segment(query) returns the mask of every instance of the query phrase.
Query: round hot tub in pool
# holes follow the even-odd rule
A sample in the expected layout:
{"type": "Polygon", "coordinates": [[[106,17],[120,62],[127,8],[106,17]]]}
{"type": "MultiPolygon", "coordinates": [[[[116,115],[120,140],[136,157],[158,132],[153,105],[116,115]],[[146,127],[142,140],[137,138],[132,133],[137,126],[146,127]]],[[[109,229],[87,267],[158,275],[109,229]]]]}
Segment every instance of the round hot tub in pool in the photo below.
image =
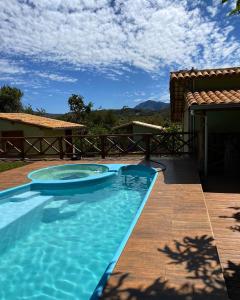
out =
{"type": "Polygon", "coordinates": [[[57,182],[59,183],[76,181],[91,178],[97,178],[107,174],[104,173],[110,172],[108,166],[93,164],[67,164],[65,165],[56,166],[40,169],[29,173],[28,178],[36,182],[57,182]]]}

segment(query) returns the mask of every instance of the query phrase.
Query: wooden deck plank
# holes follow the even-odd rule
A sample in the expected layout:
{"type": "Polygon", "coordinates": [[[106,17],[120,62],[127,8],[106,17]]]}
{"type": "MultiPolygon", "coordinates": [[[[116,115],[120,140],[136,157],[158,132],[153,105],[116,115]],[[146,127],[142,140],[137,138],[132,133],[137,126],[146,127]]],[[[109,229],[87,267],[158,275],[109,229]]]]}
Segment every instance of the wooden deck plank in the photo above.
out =
{"type": "Polygon", "coordinates": [[[240,298],[240,241],[240,194],[238,184],[237,186],[237,190],[235,190],[235,186],[226,179],[226,183],[228,192],[223,192],[219,191],[220,188],[224,191],[225,182],[221,178],[218,186],[211,181],[210,179],[206,187],[206,192],[204,193],[208,210],[219,255],[230,299],[235,300],[239,300],[240,298]]]}

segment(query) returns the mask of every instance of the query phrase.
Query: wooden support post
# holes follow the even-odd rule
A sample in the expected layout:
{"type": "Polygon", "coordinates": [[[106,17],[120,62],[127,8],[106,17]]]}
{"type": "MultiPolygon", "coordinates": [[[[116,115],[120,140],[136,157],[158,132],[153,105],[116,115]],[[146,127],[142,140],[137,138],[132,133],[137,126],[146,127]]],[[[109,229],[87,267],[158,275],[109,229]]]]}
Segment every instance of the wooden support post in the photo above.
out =
{"type": "Polygon", "coordinates": [[[40,155],[44,154],[43,153],[43,147],[42,142],[43,138],[41,137],[40,136],[39,141],[40,155]]]}
{"type": "Polygon", "coordinates": [[[25,148],[24,150],[25,146],[25,142],[24,144],[25,140],[23,137],[22,141],[20,151],[21,149],[21,158],[24,162],[25,158],[25,148]]]}
{"type": "Polygon", "coordinates": [[[190,148],[190,152],[193,153],[194,153],[196,147],[195,142],[195,136],[196,132],[195,131],[195,115],[194,110],[191,110],[190,113],[190,126],[189,139],[191,139],[191,142],[189,146],[190,148]]]}
{"type": "Polygon", "coordinates": [[[150,159],[151,149],[150,145],[151,141],[151,134],[146,134],[145,137],[145,149],[146,147],[145,154],[145,159],[148,160],[150,159]]]}
{"type": "Polygon", "coordinates": [[[105,149],[106,143],[105,144],[106,140],[106,136],[105,135],[101,135],[100,137],[101,149],[101,155],[102,159],[105,159],[106,155],[106,147],[105,149]]]}
{"type": "Polygon", "coordinates": [[[59,151],[60,159],[63,159],[64,158],[63,143],[63,137],[59,137],[58,139],[59,143],[59,151]]]}
{"type": "Polygon", "coordinates": [[[204,146],[204,176],[207,177],[208,173],[208,123],[207,114],[205,114],[205,118],[204,135],[205,139],[204,146]]]}
{"type": "Polygon", "coordinates": [[[204,125],[205,127],[204,121],[205,123],[205,117],[202,111],[199,111],[197,115],[199,120],[199,127],[197,139],[197,156],[198,160],[199,168],[202,174],[204,174],[204,159],[205,161],[204,154],[204,136],[205,130],[204,125]]]}

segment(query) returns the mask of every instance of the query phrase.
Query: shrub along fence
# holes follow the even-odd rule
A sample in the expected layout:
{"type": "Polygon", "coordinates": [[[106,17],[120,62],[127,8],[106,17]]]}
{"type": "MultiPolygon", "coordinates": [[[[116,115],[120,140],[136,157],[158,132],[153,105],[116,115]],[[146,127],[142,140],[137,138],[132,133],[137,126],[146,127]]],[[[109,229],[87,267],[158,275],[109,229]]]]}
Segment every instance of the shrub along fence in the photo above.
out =
{"type": "Polygon", "coordinates": [[[188,132],[176,132],[172,133],[168,132],[164,132],[159,134],[118,134],[96,135],[77,135],[69,136],[21,137],[0,137],[0,158],[19,158],[23,159],[55,157],[59,157],[60,159],[69,158],[79,158],[98,156],[102,158],[115,155],[135,155],[133,154],[144,155],[148,160],[151,155],[176,155],[189,154],[193,152],[194,144],[194,135],[188,132]]]}

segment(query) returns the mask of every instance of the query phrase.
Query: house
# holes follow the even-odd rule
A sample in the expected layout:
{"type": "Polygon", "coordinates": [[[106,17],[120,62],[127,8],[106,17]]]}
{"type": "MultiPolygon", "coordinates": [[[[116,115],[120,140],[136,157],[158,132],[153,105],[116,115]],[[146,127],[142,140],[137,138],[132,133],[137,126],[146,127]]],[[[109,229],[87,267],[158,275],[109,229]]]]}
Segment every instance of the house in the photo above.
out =
{"type": "Polygon", "coordinates": [[[177,71],[170,74],[170,90],[171,112],[171,118],[173,122],[180,122],[184,125],[182,130],[195,133],[196,137],[196,151],[200,170],[204,172],[206,176],[210,172],[219,172],[232,173],[233,170],[240,166],[240,75],[240,67],[233,68],[211,69],[198,70],[194,69],[177,71]]]}
{"type": "Polygon", "coordinates": [[[131,121],[131,122],[120,125],[113,128],[113,132],[114,131],[118,133],[128,133],[132,134],[143,133],[151,133],[156,134],[161,132],[165,129],[162,126],[146,123],[138,121],[131,121]]]}
{"type": "MultiPolygon", "coordinates": [[[[36,149],[35,150],[40,148],[39,142],[38,142],[33,139],[29,139],[28,143],[24,142],[25,141],[19,137],[41,137],[48,138],[51,144],[50,139],[54,137],[65,136],[67,141],[71,142],[71,135],[82,134],[85,130],[85,126],[80,124],[68,122],[60,120],[34,115],[22,113],[0,113],[0,137],[4,138],[6,139],[2,139],[2,143],[0,148],[2,148],[4,152],[10,153],[17,149],[24,150],[29,149],[29,143],[33,143],[36,149]],[[10,140],[14,147],[10,144],[5,141],[10,140]]],[[[72,151],[71,146],[66,142],[63,147],[68,153],[72,151]]],[[[43,147],[47,148],[49,145],[45,142],[43,147]]],[[[54,150],[50,146],[48,152],[54,150]]],[[[33,152],[34,150],[34,146],[30,151],[33,152]]]]}
{"type": "MultiPolygon", "coordinates": [[[[142,122],[138,121],[132,121],[128,123],[127,123],[117,126],[112,129],[115,133],[120,134],[129,134],[129,135],[133,134],[135,136],[129,137],[128,135],[127,140],[125,136],[118,138],[122,145],[126,144],[126,141],[132,139],[132,143],[133,141],[137,146],[138,150],[145,151],[146,143],[148,143],[144,136],[141,134],[159,134],[164,131],[164,127],[156,125],[142,122]]],[[[127,145],[124,146],[127,147],[127,145]]]]}

